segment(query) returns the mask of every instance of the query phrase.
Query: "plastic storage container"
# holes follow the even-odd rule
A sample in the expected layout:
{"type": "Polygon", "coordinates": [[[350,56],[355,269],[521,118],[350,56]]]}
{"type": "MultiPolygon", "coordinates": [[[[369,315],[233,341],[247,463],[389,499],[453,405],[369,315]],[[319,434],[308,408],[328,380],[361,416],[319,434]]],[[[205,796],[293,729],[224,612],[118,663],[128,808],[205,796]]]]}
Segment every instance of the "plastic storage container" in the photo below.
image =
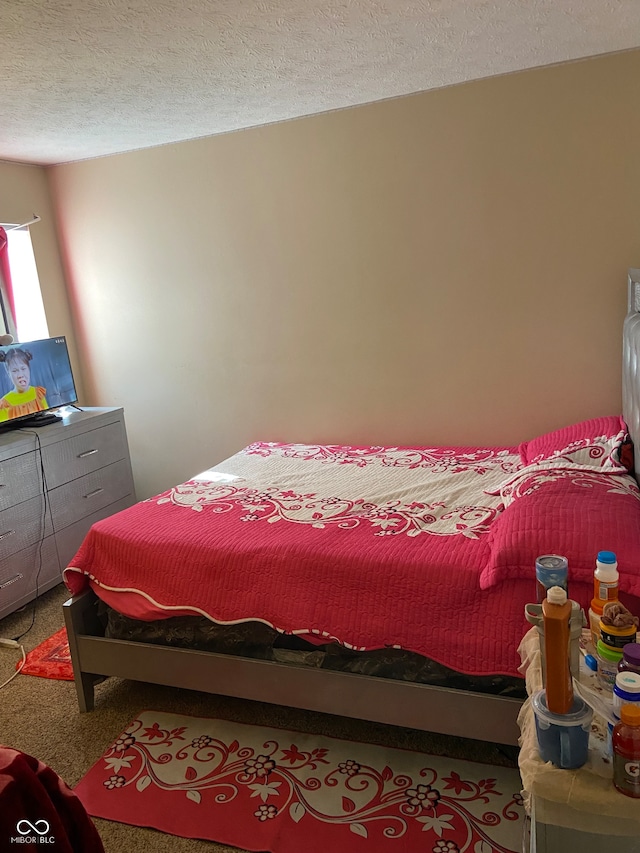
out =
{"type": "Polygon", "coordinates": [[[594,572],[594,598],[601,600],[605,602],[618,599],[618,592],[619,576],[616,556],[614,552],[608,551],[600,551],[597,556],[596,561],[596,568],[594,572]]]}
{"type": "Polygon", "coordinates": [[[576,696],[568,713],[559,715],[550,712],[546,704],[545,691],[541,690],[532,696],[531,701],[535,717],[536,730],[540,755],[543,761],[549,761],[561,769],[573,769],[583,766],[587,760],[589,736],[593,711],[580,696],[576,696]]]}
{"type": "Polygon", "coordinates": [[[609,648],[622,650],[624,646],[630,643],[636,643],[637,629],[635,625],[625,626],[620,628],[605,624],[601,618],[600,623],[600,639],[603,644],[609,648]]]}
{"type": "Polygon", "coordinates": [[[567,558],[559,555],[550,554],[538,557],[535,563],[537,603],[541,604],[543,600],[547,597],[547,592],[551,587],[558,586],[568,592],[568,563],[567,558]]]}
{"type": "Polygon", "coordinates": [[[542,603],[543,627],[545,639],[545,680],[546,706],[553,714],[567,714],[573,704],[573,690],[569,659],[570,624],[572,609],[571,603],[567,598],[567,593],[563,588],[554,586],[547,590],[547,597],[542,603]]]}
{"type": "Polygon", "coordinates": [[[627,643],[622,650],[622,659],[618,665],[618,671],[622,672],[626,671],[640,674],[640,644],[636,643],[627,643]]]}
{"type": "Polygon", "coordinates": [[[613,783],[617,790],[626,795],[636,798],[640,798],[640,706],[624,704],[621,709],[621,719],[613,729],[612,738],[613,760],[613,783]]]}
{"type": "Polygon", "coordinates": [[[618,665],[622,659],[622,650],[613,650],[608,648],[599,640],[596,647],[596,656],[598,665],[597,672],[598,679],[603,686],[612,691],[618,671],[618,665]]]}
{"type": "Polygon", "coordinates": [[[623,704],[629,704],[640,705],[640,674],[628,672],[618,672],[613,690],[613,712],[616,717],[620,719],[620,710],[623,704]]]}

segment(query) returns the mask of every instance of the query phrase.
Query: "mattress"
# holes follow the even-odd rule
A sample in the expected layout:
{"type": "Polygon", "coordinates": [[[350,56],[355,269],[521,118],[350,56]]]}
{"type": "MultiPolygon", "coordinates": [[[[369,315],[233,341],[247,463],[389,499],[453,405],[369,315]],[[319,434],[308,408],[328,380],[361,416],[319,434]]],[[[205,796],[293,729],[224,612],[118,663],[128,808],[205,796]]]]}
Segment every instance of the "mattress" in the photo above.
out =
{"type": "Polygon", "coordinates": [[[260,622],[244,622],[229,626],[219,625],[203,617],[195,616],[177,617],[147,622],[127,617],[104,605],[100,610],[107,638],[204,651],[288,664],[370,676],[522,699],[527,697],[524,678],[501,675],[465,675],[423,656],[397,648],[380,649],[360,652],[346,648],[338,643],[313,644],[298,636],[283,635],[260,622]]]}
{"type": "Polygon", "coordinates": [[[553,552],[567,555],[570,563],[570,593],[583,607],[588,604],[595,553],[605,547],[619,552],[622,592],[640,595],[640,503],[638,487],[619,455],[626,431],[619,417],[589,421],[516,447],[351,447],[257,442],[194,478],[94,525],[64,575],[72,594],[91,586],[104,602],[127,617],[144,621],[198,615],[222,626],[258,621],[283,636],[297,636],[316,646],[334,643],[357,652],[401,648],[462,674],[474,676],[519,676],[517,646],[527,627],[524,605],[535,599],[534,567],[536,555],[553,552]]]}

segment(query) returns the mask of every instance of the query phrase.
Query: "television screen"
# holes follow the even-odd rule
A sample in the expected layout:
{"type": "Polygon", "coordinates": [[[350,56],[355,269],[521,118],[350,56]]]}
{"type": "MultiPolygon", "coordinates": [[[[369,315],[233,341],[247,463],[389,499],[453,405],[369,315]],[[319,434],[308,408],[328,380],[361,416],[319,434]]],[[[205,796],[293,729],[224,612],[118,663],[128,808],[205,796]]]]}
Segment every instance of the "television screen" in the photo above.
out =
{"type": "Polygon", "coordinates": [[[41,340],[0,346],[0,390],[0,427],[11,421],[23,422],[27,418],[36,421],[42,413],[61,406],[75,403],[77,398],[65,336],[59,336],[41,340]]]}

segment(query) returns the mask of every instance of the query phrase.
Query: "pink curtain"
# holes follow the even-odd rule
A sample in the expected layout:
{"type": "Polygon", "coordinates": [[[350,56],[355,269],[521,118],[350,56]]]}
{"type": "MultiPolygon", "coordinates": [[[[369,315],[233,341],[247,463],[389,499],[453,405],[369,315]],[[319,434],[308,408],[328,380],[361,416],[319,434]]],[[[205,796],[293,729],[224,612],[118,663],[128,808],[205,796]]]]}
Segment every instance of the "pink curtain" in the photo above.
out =
{"type": "Polygon", "coordinates": [[[8,250],[8,240],[6,232],[4,228],[0,226],[0,275],[4,281],[4,288],[6,295],[8,304],[5,305],[5,310],[11,313],[8,319],[12,328],[15,328],[16,316],[14,296],[9,263],[8,250]]]}

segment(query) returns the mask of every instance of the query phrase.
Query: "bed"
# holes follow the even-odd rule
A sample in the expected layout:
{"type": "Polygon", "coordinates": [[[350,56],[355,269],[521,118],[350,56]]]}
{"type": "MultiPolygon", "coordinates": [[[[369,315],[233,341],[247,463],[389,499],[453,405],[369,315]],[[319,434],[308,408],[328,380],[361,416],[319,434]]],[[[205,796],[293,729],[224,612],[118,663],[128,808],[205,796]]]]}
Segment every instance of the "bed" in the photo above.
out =
{"type": "Polygon", "coordinates": [[[523,606],[535,598],[534,563],[540,553],[561,553],[569,559],[570,596],[588,608],[595,554],[604,547],[616,551],[621,569],[621,599],[640,615],[640,493],[631,449],[640,431],[637,355],[640,349],[640,284],[634,271],[629,278],[629,313],[624,328],[624,416],[603,416],[567,426],[512,447],[353,447],[255,442],[202,474],[94,525],[63,576],[72,596],[64,608],[80,711],[93,708],[95,681],[107,676],[141,680],[506,744],[518,743],[517,715],[525,695],[516,648],[527,628],[523,606]]]}

